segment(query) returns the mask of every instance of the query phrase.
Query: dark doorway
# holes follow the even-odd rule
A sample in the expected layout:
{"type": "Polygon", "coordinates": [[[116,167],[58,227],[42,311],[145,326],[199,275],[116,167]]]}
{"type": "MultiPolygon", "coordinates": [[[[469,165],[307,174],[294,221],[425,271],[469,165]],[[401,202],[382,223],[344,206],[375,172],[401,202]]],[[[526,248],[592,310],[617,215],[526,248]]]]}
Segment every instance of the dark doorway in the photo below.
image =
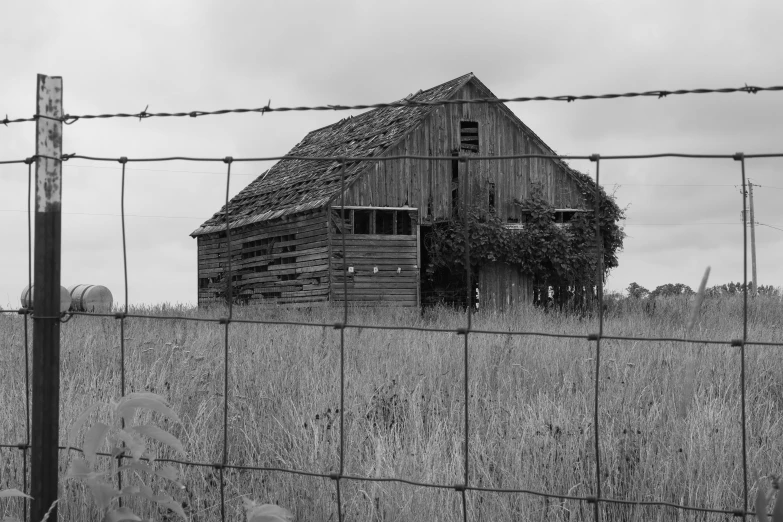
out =
{"type": "MultiPolygon", "coordinates": [[[[422,307],[441,305],[463,308],[467,305],[468,301],[466,285],[466,276],[464,272],[455,273],[446,269],[440,268],[431,273],[427,270],[431,263],[430,250],[432,246],[432,236],[433,226],[439,226],[421,224],[419,237],[421,266],[419,268],[420,274],[420,294],[422,307]]],[[[477,274],[472,275],[474,290],[470,300],[474,300],[477,281],[477,274]]]]}

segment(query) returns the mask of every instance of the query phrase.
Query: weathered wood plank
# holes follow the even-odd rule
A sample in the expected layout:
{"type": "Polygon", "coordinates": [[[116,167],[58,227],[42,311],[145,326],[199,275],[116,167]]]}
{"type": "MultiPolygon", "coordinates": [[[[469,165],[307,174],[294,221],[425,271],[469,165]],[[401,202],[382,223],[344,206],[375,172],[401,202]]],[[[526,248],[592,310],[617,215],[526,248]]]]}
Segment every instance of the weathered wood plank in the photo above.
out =
{"type": "Polygon", "coordinates": [[[415,296],[416,292],[415,285],[384,284],[380,285],[376,285],[355,283],[347,285],[349,295],[361,294],[372,295],[378,295],[379,290],[385,294],[409,294],[415,296]]]}
{"type": "Polygon", "coordinates": [[[351,259],[373,259],[391,261],[410,259],[416,259],[415,249],[410,248],[404,249],[376,249],[372,250],[366,249],[351,249],[346,252],[339,249],[333,248],[333,259],[340,259],[344,258],[351,259]]]}
{"type": "MultiPolygon", "coordinates": [[[[415,295],[394,295],[390,294],[386,295],[371,294],[365,295],[353,294],[349,293],[348,298],[349,301],[365,301],[388,302],[395,302],[406,303],[411,306],[415,306],[416,300],[415,295]]],[[[337,302],[343,302],[344,300],[340,292],[334,294],[333,300],[337,302]]]]}
{"type": "MultiPolygon", "coordinates": [[[[346,244],[357,243],[362,244],[366,242],[416,242],[417,236],[413,235],[390,235],[368,234],[347,234],[345,238],[346,244]]],[[[334,238],[335,243],[341,244],[342,240],[340,235],[336,234],[334,238]]]]}

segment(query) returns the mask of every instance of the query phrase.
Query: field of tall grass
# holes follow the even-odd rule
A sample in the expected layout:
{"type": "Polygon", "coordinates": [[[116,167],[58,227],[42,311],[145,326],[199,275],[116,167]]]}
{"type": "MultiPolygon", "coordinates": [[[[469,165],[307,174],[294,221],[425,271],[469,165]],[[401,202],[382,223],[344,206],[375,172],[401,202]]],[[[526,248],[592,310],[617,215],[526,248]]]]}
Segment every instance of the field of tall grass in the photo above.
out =
{"type": "MultiPolygon", "coordinates": [[[[602,340],[599,407],[602,496],[633,501],[660,501],[718,509],[742,509],[742,481],[739,347],[687,343],[602,340]]],[[[452,328],[452,333],[353,328],[345,329],[345,474],[363,477],[394,478],[455,486],[463,481],[463,337],[453,331],[465,325],[465,314],[445,309],[419,311],[351,309],[350,324],[452,328]]],[[[595,343],[582,339],[470,333],[469,338],[470,485],[489,488],[522,489],[572,496],[595,495],[594,416],[595,343]]],[[[229,337],[228,410],[229,464],[330,473],[339,470],[340,424],[340,331],[329,327],[231,324],[229,337]]],[[[161,424],[183,442],[189,461],[219,463],[222,455],[224,326],[214,323],[129,318],[125,330],[127,392],[148,391],[163,395],[182,420],[181,425],[161,424]]],[[[119,322],[111,318],[76,317],[62,326],[61,426],[63,446],[68,426],[93,402],[120,398],[119,322]]],[[[769,490],[772,475],[781,473],[783,442],[783,355],[778,347],[746,346],[747,446],[751,500],[759,484],[769,490]]],[[[299,520],[337,520],[335,483],[331,479],[280,472],[227,469],[225,473],[228,520],[241,520],[241,496],[289,508],[299,520]]],[[[397,482],[341,481],[345,520],[462,520],[460,494],[453,489],[422,488],[397,482]]],[[[0,443],[23,443],[25,414],[23,316],[2,314],[0,322],[0,443]]],[[[591,520],[593,507],[584,502],[521,494],[467,491],[468,520],[591,520]]],[[[690,298],[658,299],[654,308],[645,300],[613,300],[606,312],[604,334],[623,336],[683,337],[689,313],[690,298]]],[[[473,328],[586,335],[597,331],[597,319],[526,308],[503,314],[480,312],[473,317],[473,328]]],[[[217,469],[181,465],[185,488],[174,494],[194,522],[220,519],[220,492],[217,469]]],[[[725,341],[742,336],[742,297],[707,298],[691,337],[725,341]]],[[[783,342],[783,304],[778,297],[749,300],[749,339],[783,342]]],[[[728,520],[731,516],[634,505],[602,505],[603,520],[728,520]]],[[[68,521],[96,520],[99,516],[83,484],[63,479],[59,518],[68,521]]],[[[332,323],[341,319],[341,309],[281,310],[235,308],[235,317],[332,323]]],[[[21,451],[0,449],[0,488],[22,488],[21,451]]],[[[155,307],[134,312],[220,318],[226,311],[155,307]]],[[[0,516],[21,516],[20,500],[0,503],[0,516]]],[[[147,514],[163,521],[175,518],[146,506],[147,514]]],[[[65,472],[70,457],[63,451],[61,471],[65,472]]]]}

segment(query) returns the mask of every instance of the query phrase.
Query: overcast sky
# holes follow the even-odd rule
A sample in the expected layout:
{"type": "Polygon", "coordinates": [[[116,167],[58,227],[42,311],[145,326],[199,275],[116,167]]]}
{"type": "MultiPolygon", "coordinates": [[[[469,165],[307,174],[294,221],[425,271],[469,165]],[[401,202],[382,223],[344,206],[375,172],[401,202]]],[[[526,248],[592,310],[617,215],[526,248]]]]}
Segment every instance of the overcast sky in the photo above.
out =
{"type": "MultiPolygon", "coordinates": [[[[499,97],[599,93],[663,89],[783,85],[783,2],[764,1],[428,2],[246,2],[188,1],[4,2],[0,7],[0,115],[14,118],[34,115],[36,73],[63,76],[65,112],[73,114],[152,111],[184,111],[274,105],[347,104],[392,101],[472,71],[499,97]]],[[[627,211],[625,251],[607,286],[619,291],[635,281],[650,289],[665,283],[681,282],[696,287],[707,264],[712,266],[711,284],[742,280],[740,165],[730,160],[658,160],[602,162],[601,181],[627,211]]],[[[782,152],[782,92],[599,101],[515,103],[509,107],[559,154],[582,154],[782,152]]],[[[131,303],[196,302],[196,241],[188,235],[221,206],[225,188],[224,164],[168,162],[129,165],[127,172],[128,265],[131,303]]],[[[233,115],[198,118],[83,120],[65,128],[63,152],[108,157],[207,156],[259,157],[284,154],[310,131],[348,116],[343,111],[233,115]]],[[[106,285],[118,301],[123,300],[119,165],[72,160],[64,165],[62,285],[85,283],[106,285]]],[[[19,307],[19,295],[27,280],[26,165],[0,166],[0,246],[0,306],[19,307]]],[[[755,184],[756,221],[783,229],[783,159],[747,161],[747,174],[755,184]]],[[[783,231],[760,225],[756,231],[760,284],[783,285],[783,231]]],[[[35,154],[34,122],[0,127],[0,160],[19,159],[35,154]]],[[[231,196],[271,165],[234,164],[231,196]]],[[[572,165],[594,175],[591,164],[572,161],[572,165]]]]}

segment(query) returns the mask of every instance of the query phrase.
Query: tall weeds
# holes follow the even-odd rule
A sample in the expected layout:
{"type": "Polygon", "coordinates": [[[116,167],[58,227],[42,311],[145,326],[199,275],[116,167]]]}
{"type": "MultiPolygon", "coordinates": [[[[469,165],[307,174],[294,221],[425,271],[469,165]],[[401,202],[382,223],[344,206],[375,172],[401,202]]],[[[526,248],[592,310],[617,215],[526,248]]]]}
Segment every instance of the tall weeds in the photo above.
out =
{"type": "MultiPolygon", "coordinates": [[[[737,347],[663,341],[603,341],[599,421],[603,495],[617,499],[673,502],[698,507],[742,509],[740,425],[739,354],[737,347]],[[677,394],[688,359],[695,361],[691,403],[685,415],[677,416],[677,394]]],[[[472,486],[531,490],[579,497],[594,494],[593,414],[594,344],[584,339],[470,333],[470,478],[472,486]]],[[[350,328],[345,331],[345,473],[376,478],[397,477],[452,486],[462,481],[464,452],[462,336],[452,333],[350,328]]],[[[228,421],[229,463],[329,473],[339,470],[340,332],[331,327],[234,324],[230,325],[228,421]]],[[[164,396],[183,423],[166,427],[182,441],[190,461],[220,463],[223,431],[223,326],[183,320],[130,319],[126,320],[126,391],[150,391],[164,396]]],[[[63,446],[69,424],[92,402],[119,398],[119,325],[112,319],[76,317],[62,327],[61,425],[63,446]]],[[[750,468],[766,476],[780,472],[783,437],[783,368],[779,348],[747,346],[748,459],[750,468]]],[[[453,489],[422,488],[398,483],[345,480],[341,486],[346,520],[462,520],[459,496],[453,489]]],[[[241,519],[243,495],[289,508],[301,520],[334,520],[335,490],[333,480],[287,473],[229,469],[225,471],[227,508],[233,520],[241,519]]],[[[611,300],[606,309],[605,335],[683,338],[693,302],[684,297],[655,300],[611,300]]],[[[0,442],[16,443],[24,440],[23,318],[2,315],[0,327],[0,442]]],[[[590,505],[530,495],[469,491],[470,520],[580,520],[592,518],[590,505]]],[[[552,332],[583,335],[597,331],[596,319],[523,308],[508,314],[479,312],[472,327],[483,330],[552,332]]],[[[688,337],[727,341],[742,334],[742,297],[706,298],[688,337]]],[[[178,493],[193,521],[214,520],[219,513],[219,471],[207,466],[181,467],[185,489],[178,493]]],[[[351,324],[421,326],[454,329],[465,325],[465,315],[445,309],[425,311],[354,309],[350,317],[351,324]]],[[[749,302],[750,339],[783,342],[780,325],[783,306],[777,298],[756,298],[749,302]]],[[[235,317],[332,323],[341,319],[341,309],[292,310],[235,308],[235,317]]],[[[94,515],[86,493],[78,484],[64,483],[59,508],[61,520],[87,520],[94,515]]],[[[678,517],[671,508],[603,505],[604,520],[667,520],[678,517]]],[[[22,486],[20,450],[0,450],[0,489],[22,486]]],[[[224,312],[153,307],[142,312],[219,318],[224,312]]],[[[7,503],[0,514],[21,516],[21,504],[7,503]]],[[[726,516],[685,514],[684,519],[724,520],[726,516]]],[[[63,473],[69,456],[62,454],[63,473]]]]}

